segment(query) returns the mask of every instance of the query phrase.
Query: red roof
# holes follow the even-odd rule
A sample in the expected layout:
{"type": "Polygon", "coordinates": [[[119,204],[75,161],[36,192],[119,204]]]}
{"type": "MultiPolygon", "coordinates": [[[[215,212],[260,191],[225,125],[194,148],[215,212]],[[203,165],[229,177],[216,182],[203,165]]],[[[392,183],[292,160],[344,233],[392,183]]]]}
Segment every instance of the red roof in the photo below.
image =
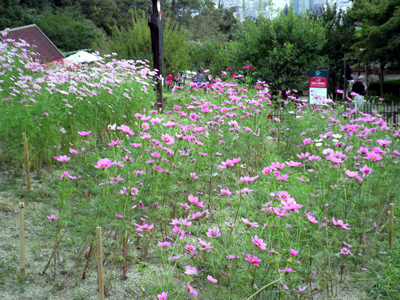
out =
{"type": "Polygon", "coordinates": [[[34,49],[34,52],[40,53],[40,61],[43,62],[56,60],[64,57],[62,53],[59,50],[51,41],[40,29],[36,24],[29,25],[15,28],[9,30],[6,38],[13,39],[17,41],[20,39],[24,40],[31,45],[35,45],[37,48],[34,49]]]}

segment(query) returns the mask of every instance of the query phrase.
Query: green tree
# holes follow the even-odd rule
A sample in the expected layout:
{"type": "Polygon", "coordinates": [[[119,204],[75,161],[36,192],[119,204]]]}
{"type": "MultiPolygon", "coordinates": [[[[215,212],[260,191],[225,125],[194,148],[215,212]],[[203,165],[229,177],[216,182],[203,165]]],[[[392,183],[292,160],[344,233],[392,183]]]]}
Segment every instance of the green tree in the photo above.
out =
{"type": "MultiPolygon", "coordinates": [[[[111,47],[112,51],[117,52],[120,58],[139,60],[147,60],[152,61],[152,52],[150,31],[148,25],[148,19],[144,12],[133,13],[132,26],[125,28],[114,27],[111,42],[111,47]]],[[[175,73],[179,70],[186,69],[189,58],[187,38],[187,31],[174,22],[167,19],[166,22],[164,32],[164,51],[165,69],[166,73],[175,73]]]]}
{"type": "Polygon", "coordinates": [[[93,47],[103,35],[102,31],[93,24],[90,20],[86,19],[80,14],[69,10],[69,9],[58,8],[56,9],[47,9],[41,16],[37,18],[36,22],[39,27],[49,38],[56,46],[64,51],[72,51],[78,49],[85,49],[93,47]]]}
{"type": "Polygon", "coordinates": [[[114,0],[62,0],[56,2],[63,8],[70,8],[79,12],[85,16],[85,18],[90,20],[98,27],[102,28],[107,34],[111,34],[112,29],[115,24],[116,26],[116,20],[118,17],[118,8],[114,0]]]}
{"type": "Polygon", "coordinates": [[[399,61],[400,45],[400,0],[355,0],[351,11],[351,15],[356,21],[360,29],[358,33],[359,40],[354,46],[354,50],[367,61],[379,61],[380,65],[381,94],[382,96],[383,72],[384,66],[390,61],[399,61]]]}
{"type": "Polygon", "coordinates": [[[279,15],[272,19],[268,19],[260,16],[257,22],[246,20],[240,25],[238,30],[234,37],[235,41],[233,43],[231,52],[233,63],[239,71],[246,63],[256,68],[254,73],[257,78],[266,81],[272,87],[283,91],[296,88],[304,81],[304,73],[309,69],[318,68],[324,65],[324,59],[320,54],[325,42],[324,30],[320,21],[314,19],[308,14],[304,14],[296,15],[292,8],[286,17],[282,10],[279,15]]]}
{"type": "Polygon", "coordinates": [[[333,6],[328,6],[322,11],[313,11],[312,17],[316,20],[321,21],[324,28],[325,38],[326,42],[321,51],[321,55],[327,57],[328,61],[330,86],[329,87],[330,93],[335,93],[336,89],[339,88],[341,76],[345,73],[339,74],[338,70],[344,70],[344,64],[343,60],[345,55],[352,52],[352,47],[355,42],[354,33],[355,35],[355,23],[348,12],[337,8],[336,4],[333,6]]]}

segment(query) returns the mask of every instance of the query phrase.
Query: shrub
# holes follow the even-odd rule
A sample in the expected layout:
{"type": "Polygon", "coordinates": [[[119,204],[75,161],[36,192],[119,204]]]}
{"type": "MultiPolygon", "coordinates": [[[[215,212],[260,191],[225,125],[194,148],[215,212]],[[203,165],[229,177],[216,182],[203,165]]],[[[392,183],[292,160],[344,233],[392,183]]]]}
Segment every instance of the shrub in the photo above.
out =
{"type": "MultiPolygon", "coordinates": [[[[386,94],[392,94],[397,97],[394,101],[399,102],[400,102],[400,79],[395,80],[383,81],[383,93],[386,94]]],[[[379,95],[380,93],[380,82],[378,81],[376,82],[371,82],[368,87],[368,91],[370,92],[370,91],[374,93],[375,95],[379,95]]],[[[388,100],[384,98],[383,96],[384,100],[388,100]]]]}

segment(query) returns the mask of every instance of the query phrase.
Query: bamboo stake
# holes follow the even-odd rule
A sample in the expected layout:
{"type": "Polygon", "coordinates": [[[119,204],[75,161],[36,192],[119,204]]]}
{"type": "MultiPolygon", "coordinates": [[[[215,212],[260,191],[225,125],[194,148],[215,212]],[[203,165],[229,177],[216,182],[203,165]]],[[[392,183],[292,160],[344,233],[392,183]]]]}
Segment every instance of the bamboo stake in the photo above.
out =
{"type": "Polygon", "coordinates": [[[22,134],[24,147],[25,155],[25,160],[26,170],[27,186],[27,190],[30,191],[31,191],[30,173],[29,160],[28,143],[27,145],[26,133],[24,133],[22,134]]]}
{"type": "Polygon", "coordinates": [[[394,221],[394,205],[392,202],[390,205],[390,223],[389,240],[389,246],[392,251],[393,245],[393,239],[394,221]]]}
{"type": "Polygon", "coordinates": [[[25,279],[26,274],[25,269],[25,244],[24,237],[25,239],[24,230],[24,204],[22,201],[19,206],[20,208],[20,273],[21,279],[25,279]]]}
{"type": "Polygon", "coordinates": [[[104,284],[103,271],[102,252],[101,232],[101,227],[97,227],[97,264],[98,278],[99,292],[100,296],[100,300],[104,300],[104,284]]]}

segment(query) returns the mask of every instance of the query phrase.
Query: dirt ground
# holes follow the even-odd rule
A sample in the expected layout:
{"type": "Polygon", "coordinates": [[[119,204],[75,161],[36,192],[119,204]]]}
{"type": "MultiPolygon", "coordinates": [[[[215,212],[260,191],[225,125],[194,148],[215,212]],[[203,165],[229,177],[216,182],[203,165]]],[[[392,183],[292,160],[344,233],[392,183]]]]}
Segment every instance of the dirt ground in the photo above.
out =
{"type": "MultiPolygon", "coordinates": [[[[74,300],[92,300],[99,299],[96,268],[94,258],[89,266],[86,279],[81,280],[82,266],[78,267],[79,271],[69,280],[63,289],[59,290],[55,286],[64,285],[64,278],[73,265],[73,259],[65,256],[63,264],[57,267],[62,269],[62,275],[58,276],[55,281],[51,278],[52,270],[47,271],[47,275],[40,275],[50,255],[50,251],[44,252],[42,248],[51,247],[40,242],[46,229],[44,226],[38,225],[37,218],[43,218],[44,214],[51,212],[51,207],[44,201],[29,201],[26,197],[22,197],[26,192],[18,193],[14,190],[5,188],[9,182],[5,178],[4,172],[0,172],[0,300],[51,300],[55,299],[74,300]],[[25,201],[25,256],[27,277],[23,280],[19,279],[19,268],[20,246],[19,234],[20,222],[18,202],[25,201]]],[[[154,280],[158,280],[159,276],[165,276],[165,271],[156,258],[156,253],[150,253],[148,261],[149,267],[144,271],[140,271],[134,264],[128,274],[128,281],[120,280],[118,274],[112,273],[107,277],[106,299],[114,300],[139,299],[147,300],[157,298],[146,296],[146,290],[154,280]]],[[[351,283],[342,283],[333,289],[333,296],[317,289],[312,290],[314,300],[332,299],[339,300],[358,300],[369,299],[362,287],[358,287],[351,283]]],[[[32,189],[39,190],[44,188],[39,181],[33,180],[32,189]]],[[[27,190],[21,179],[17,179],[17,187],[23,191],[27,190]]],[[[187,296],[182,294],[180,299],[206,299],[199,293],[198,297],[187,298],[187,296]]]]}

